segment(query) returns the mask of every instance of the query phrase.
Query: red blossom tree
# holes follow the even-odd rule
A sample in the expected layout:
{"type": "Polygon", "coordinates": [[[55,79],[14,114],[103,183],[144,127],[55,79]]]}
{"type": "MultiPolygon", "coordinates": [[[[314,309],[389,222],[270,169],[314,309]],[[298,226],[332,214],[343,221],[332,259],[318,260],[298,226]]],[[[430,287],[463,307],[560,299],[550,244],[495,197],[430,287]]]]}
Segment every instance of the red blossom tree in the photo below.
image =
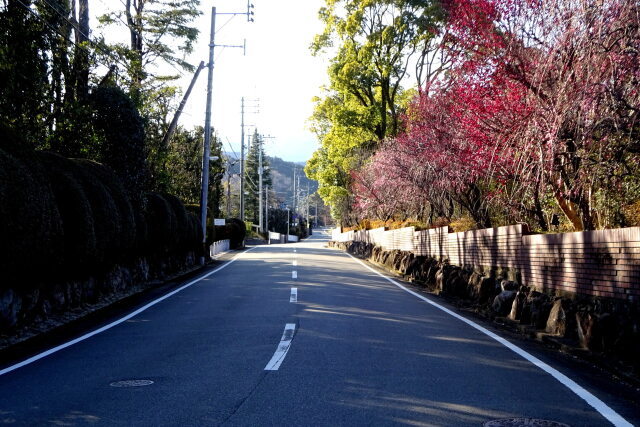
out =
{"type": "Polygon", "coordinates": [[[632,0],[611,0],[607,2],[567,0],[457,0],[443,3],[448,15],[445,47],[453,65],[446,77],[420,93],[405,118],[406,132],[385,146],[359,176],[361,188],[369,188],[369,194],[378,194],[378,201],[368,200],[370,204],[380,203],[382,190],[402,186],[396,197],[408,197],[403,201],[385,202],[388,209],[425,199],[430,204],[442,191],[469,211],[479,226],[491,226],[488,207],[501,208],[504,215],[515,220],[534,219],[542,230],[547,229],[548,201],[550,195],[577,231],[607,225],[598,207],[598,198],[608,200],[631,196],[640,186],[638,181],[640,92],[640,6],[632,0]]]}

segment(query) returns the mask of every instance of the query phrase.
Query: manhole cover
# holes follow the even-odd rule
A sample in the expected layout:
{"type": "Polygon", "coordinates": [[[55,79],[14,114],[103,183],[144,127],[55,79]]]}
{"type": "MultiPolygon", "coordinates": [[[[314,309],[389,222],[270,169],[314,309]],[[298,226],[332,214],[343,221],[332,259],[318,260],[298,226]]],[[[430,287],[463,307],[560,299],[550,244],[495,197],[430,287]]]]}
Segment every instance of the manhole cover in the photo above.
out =
{"type": "Polygon", "coordinates": [[[125,380],[117,381],[110,383],[110,386],[115,387],[122,387],[120,388],[129,387],[139,387],[151,385],[155,382],[151,380],[139,379],[135,379],[133,380],[125,380]]]}
{"type": "Polygon", "coordinates": [[[487,422],[482,425],[485,427],[570,427],[569,425],[562,423],[554,421],[541,419],[529,418],[511,418],[507,419],[502,419],[494,420],[487,422]]]}

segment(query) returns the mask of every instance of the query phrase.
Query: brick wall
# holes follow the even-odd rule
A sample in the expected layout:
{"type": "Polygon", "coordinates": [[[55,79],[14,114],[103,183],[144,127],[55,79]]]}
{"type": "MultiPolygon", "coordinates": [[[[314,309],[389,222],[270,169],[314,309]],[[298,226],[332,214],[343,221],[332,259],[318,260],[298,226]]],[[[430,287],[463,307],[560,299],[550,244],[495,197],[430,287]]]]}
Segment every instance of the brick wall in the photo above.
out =
{"type": "Polygon", "coordinates": [[[477,266],[514,269],[520,272],[523,284],[542,290],[555,290],[587,295],[610,297],[631,300],[640,300],[640,227],[620,229],[569,233],[531,235],[525,225],[510,226],[454,233],[447,227],[415,232],[413,228],[386,231],[380,229],[349,234],[345,233],[335,235],[334,240],[346,241],[354,239],[374,244],[388,250],[398,249],[412,252],[419,256],[427,256],[443,260],[455,265],[469,267],[477,266]]]}
{"type": "Polygon", "coordinates": [[[620,229],[557,234],[523,236],[524,259],[521,268],[523,280],[532,286],[555,289],[589,295],[620,298],[632,300],[640,300],[640,227],[620,229]]]}

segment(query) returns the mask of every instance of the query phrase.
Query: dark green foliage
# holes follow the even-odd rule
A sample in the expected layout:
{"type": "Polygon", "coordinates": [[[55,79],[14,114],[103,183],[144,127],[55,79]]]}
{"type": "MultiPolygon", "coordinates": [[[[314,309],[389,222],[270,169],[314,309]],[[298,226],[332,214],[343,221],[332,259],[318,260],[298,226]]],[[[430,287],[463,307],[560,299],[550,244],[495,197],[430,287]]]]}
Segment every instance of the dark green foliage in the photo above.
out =
{"type": "Polygon", "coordinates": [[[204,252],[202,243],[203,235],[201,224],[198,216],[188,212],[187,214],[187,218],[189,226],[188,231],[188,240],[184,243],[188,248],[196,251],[196,256],[203,256],[204,252]]]}
{"type": "Polygon", "coordinates": [[[33,156],[14,156],[0,149],[0,272],[0,289],[25,282],[24,272],[35,279],[43,278],[62,263],[63,231],[60,214],[43,170],[33,156]]]}
{"type": "Polygon", "coordinates": [[[161,194],[155,193],[150,193],[147,195],[146,216],[146,220],[148,228],[148,244],[145,249],[151,253],[164,253],[169,251],[178,241],[177,230],[177,219],[170,203],[161,194]]]}
{"type": "Polygon", "coordinates": [[[256,130],[253,135],[247,156],[246,163],[246,169],[247,185],[246,190],[248,193],[245,197],[245,218],[255,224],[259,223],[259,199],[258,195],[259,183],[259,159],[262,151],[263,181],[263,192],[265,188],[264,186],[272,186],[271,172],[269,168],[269,163],[263,147],[263,138],[256,130]]]}
{"type": "Polygon", "coordinates": [[[95,131],[100,134],[102,142],[96,149],[96,159],[112,168],[123,182],[135,206],[141,206],[148,175],[145,149],[143,120],[131,98],[119,88],[107,86],[96,88],[91,95],[90,101],[94,111],[94,118],[93,123],[95,131]]]}
{"type": "Polygon", "coordinates": [[[226,219],[226,224],[223,226],[213,226],[210,232],[206,244],[208,248],[214,241],[229,240],[231,249],[235,249],[242,248],[244,239],[246,236],[246,226],[244,222],[236,218],[229,219],[226,219]]]}
{"type": "Polygon", "coordinates": [[[181,249],[187,246],[189,239],[189,229],[190,225],[186,210],[182,202],[175,196],[168,194],[163,194],[164,198],[170,206],[175,216],[176,222],[175,226],[176,230],[176,240],[175,244],[181,249]]]}
{"type": "MultiPolygon", "coordinates": [[[[46,33],[44,25],[18,2],[10,1],[5,9],[0,11],[0,121],[9,125],[22,135],[25,143],[40,145],[45,142],[46,121],[50,108],[49,90],[47,76],[47,59],[44,51],[46,47],[46,33]]],[[[31,1],[23,0],[22,4],[29,5],[31,1]]]]}
{"type": "Polygon", "coordinates": [[[171,195],[155,193],[149,193],[147,197],[146,220],[148,228],[148,237],[145,249],[147,253],[157,254],[183,252],[189,250],[196,250],[198,255],[202,255],[202,231],[199,219],[196,215],[187,212],[184,206],[177,197],[171,195]]]}
{"type": "Polygon", "coordinates": [[[95,227],[94,212],[82,182],[79,178],[78,167],[71,161],[53,153],[39,153],[39,157],[47,172],[47,178],[50,183],[61,216],[64,233],[64,258],[66,267],[76,266],[81,267],[86,271],[90,270],[103,256],[99,249],[103,244],[98,245],[95,227]]]}
{"type": "Polygon", "coordinates": [[[269,229],[278,233],[285,234],[287,233],[287,210],[281,209],[269,209],[269,229]]]}
{"type": "Polygon", "coordinates": [[[117,221],[118,235],[113,237],[116,240],[113,248],[115,252],[113,258],[115,262],[122,258],[128,256],[135,247],[136,239],[136,222],[133,207],[121,182],[112,170],[105,166],[93,161],[81,159],[73,161],[80,166],[100,182],[107,190],[115,205],[115,209],[111,214],[117,221]]]}
{"type": "Polygon", "coordinates": [[[242,247],[246,233],[245,223],[241,220],[236,218],[226,219],[226,226],[225,224],[227,238],[230,240],[230,249],[237,249],[242,247]]]}
{"type": "Polygon", "coordinates": [[[197,127],[192,132],[179,127],[178,128],[169,142],[167,159],[165,167],[165,171],[168,177],[167,191],[177,196],[186,203],[193,204],[199,204],[200,199],[201,187],[202,154],[203,144],[203,127],[197,127]]]}

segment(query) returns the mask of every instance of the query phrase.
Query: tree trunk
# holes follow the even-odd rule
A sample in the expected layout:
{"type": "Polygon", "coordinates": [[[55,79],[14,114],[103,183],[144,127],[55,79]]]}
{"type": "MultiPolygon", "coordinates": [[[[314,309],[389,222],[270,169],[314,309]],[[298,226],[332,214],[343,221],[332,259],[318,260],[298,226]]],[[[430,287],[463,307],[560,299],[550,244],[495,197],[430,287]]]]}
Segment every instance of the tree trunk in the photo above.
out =
{"type": "Polygon", "coordinates": [[[575,231],[580,231],[584,230],[584,225],[581,218],[578,214],[578,206],[574,203],[564,198],[558,193],[556,191],[555,196],[556,200],[560,208],[572,224],[575,231]]]}
{"type": "Polygon", "coordinates": [[[74,72],[76,80],[76,99],[81,102],[85,101],[88,95],[89,65],[89,60],[86,43],[89,41],[89,34],[90,30],[89,21],[89,0],[78,0],[78,22],[76,28],[76,42],[81,46],[76,46],[74,65],[74,72]]]}

